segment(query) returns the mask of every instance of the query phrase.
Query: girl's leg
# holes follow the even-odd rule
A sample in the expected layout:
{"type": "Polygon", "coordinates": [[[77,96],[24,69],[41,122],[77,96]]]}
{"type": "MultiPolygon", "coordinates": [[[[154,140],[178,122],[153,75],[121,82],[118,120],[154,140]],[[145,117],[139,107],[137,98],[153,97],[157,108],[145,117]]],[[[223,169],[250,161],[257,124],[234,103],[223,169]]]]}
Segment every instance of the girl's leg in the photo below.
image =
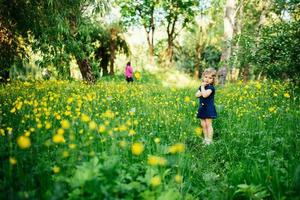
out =
{"type": "Polygon", "coordinates": [[[205,119],[201,119],[201,125],[203,132],[205,141],[207,138],[207,131],[205,119]]]}
{"type": "Polygon", "coordinates": [[[210,142],[212,142],[213,136],[213,130],[212,123],[212,119],[208,118],[209,119],[205,119],[205,121],[207,129],[206,132],[207,130],[207,137],[210,142]]]}

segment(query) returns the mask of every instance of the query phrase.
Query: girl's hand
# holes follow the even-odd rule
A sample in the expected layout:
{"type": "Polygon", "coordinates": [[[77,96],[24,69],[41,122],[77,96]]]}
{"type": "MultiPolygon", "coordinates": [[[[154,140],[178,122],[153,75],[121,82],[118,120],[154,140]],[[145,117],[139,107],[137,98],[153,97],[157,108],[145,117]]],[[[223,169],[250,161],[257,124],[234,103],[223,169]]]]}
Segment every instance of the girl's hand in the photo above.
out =
{"type": "Polygon", "coordinates": [[[199,89],[195,94],[195,95],[198,99],[201,95],[201,91],[199,89]]]}
{"type": "Polygon", "coordinates": [[[207,86],[207,83],[203,81],[201,84],[201,86],[207,86]]]}

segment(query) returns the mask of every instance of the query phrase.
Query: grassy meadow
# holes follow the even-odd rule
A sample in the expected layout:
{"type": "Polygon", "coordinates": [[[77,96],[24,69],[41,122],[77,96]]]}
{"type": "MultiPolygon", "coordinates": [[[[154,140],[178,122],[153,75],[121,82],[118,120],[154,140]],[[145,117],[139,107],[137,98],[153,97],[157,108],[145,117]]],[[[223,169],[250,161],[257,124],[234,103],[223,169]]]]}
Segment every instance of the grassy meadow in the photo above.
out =
{"type": "Polygon", "coordinates": [[[300,111],[299,88],[288,82],[267,81],[263,82],[252,81],[246,84],[240,82],[217,87],[215,101],[219,117],[213,122],[215,132],[213,145],[202,146],[202,131],[195,116],[199,101],[193,96],[199,86],[195,84],[185,88],[163,87],[159,82],[143,81],[138,80],[128,86],[123,80],[107,81],[100,81],[94,85],[88,85],[81,82],[49,80],[51,81],[13,82],[0,87],[0,159],[0,199],[159,199],[164,200],[189,199],[299,199],[300,175],[300,111]]]}

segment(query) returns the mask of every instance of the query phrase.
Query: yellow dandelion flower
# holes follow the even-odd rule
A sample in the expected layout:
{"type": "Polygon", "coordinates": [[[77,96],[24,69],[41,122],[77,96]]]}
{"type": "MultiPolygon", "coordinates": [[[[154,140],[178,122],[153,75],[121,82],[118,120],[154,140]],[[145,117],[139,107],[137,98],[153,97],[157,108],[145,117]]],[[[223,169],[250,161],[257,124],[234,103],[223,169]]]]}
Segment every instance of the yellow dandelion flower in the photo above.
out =
{"type": "Polygon", "coordinates": [[[70,127],[70,122],[69,121],[64,119],[64,121],[63,119],[60,123],[62,128],[65,129],[69,129],[70,127]]]}
{"type": "Polygon", "coordinates": [[[96,125],[95,121],[90,121],[89,124],[89,129],[91,130],[95,130],[97,127],[97,123],[96,125]]]}
{"type": "Polygon", "coordinates": [[[74,98],[73,97],[69,97],[67,100],[68,105],[69,104],[73,102],[74,98]]]}
{"type": "Polygon", "coordinates": [[[4,129],[0,129],[0,134],[1,136],[5,136],[5,130],[4,129]]]}
{"type": "Polygon", "coordinates": [[[284,92],[284,97],[289,98],[290,98],[290,94],[286,92],[285,94],[284,92]]]}
{"type": "Polygon", "coordinates": [[[150,182],[151,186],[155,187],[160,185],[161,184],[161,180],[159,176],[155,176],[151,178],[150,182]]]}
{"type": "Polygon", "coordinates": [[[69,145],[70,150],[71,149],[75,149],[76,148],[76,144],[72,143],[70,144],[69,145]]]}
{"type": "Polygon", "coordinates": [[[131,148],[132,154],[136,155],[140,155],[144,150],[144,145],[142,143],[138,142],[137,142],[133,144],[131,148]]]}
{"type": "Polygon", "coordinates": [[[50,129],[52,125],[50,125],[52,124],[48,121],[45,122],[45,127],[46,129],[50,129]]]}
{"type": "Polygon", "coordinates": [[[137,73],[134,73],[135,78],[138,80],[142,79],[141,78],[141,74],[139,72],[135,72],[137,73]]]}
{"type": "Polygon", "coordinates": [[[57,134],[62,135],[63,135],[65,131],[63,130],[65,129],[60,128],[57,130],[57,134]]]}
{"type": "Polygon", "coordinates": [[[85,122],[89,122],[90,121],[90,117],[85,114],[82,114],[81,117],[81,121],[85,122]]]}
{"type": "Polygon", "coordinates": [[[60,167],[56,166],[55,165],[52,169],[53,172],[55,173],[59,173],[60,171],[60,167]]]}
{"type": "Polygon", "coordinates": [[[173,154],[177,153],[181,153],[182,152],[185,150],[185,145],[182,143],[178,143],[174,145],[170,147],[169,146],[168,152],[173,154]]]}
{"type": "Polygon", "coordinates": [[[160,138],[155,138],[154,141],[157,145],[158,144],[160,143],[160,138]]]}
{"type": "Polygon", "coordinates": [[[16,112],[16,108],[14,106],[10,111],[11,113],[15,113],[16,112]]]}
{"type": "Polygon", "coordinates": [[[177,174],[174,179],[175,179],[175,182],[179,183],[179,184],[183,182],[183,177],[182,176],[177,174]]]}
{"type": "Polygon", "coordinates": [[[202,128],[201,127],[197,127],[196,129],[195,127],[195,133],[197,136],[201,136],[202,132],[202,128]]]}
{"type": "Polygon", "coordinates": [[[65,140],[63,136],[64,135],[59,134],[55,134],[52,138],[52,141],[55,143],[61,143],[65,142],[65,140]]]}
{"type": "Polygon", "coordinates": [[[272,112],[270,113],[275,112],[276,108],[277,107],[272,106],[274,107],[270,107],[268,108],[269,112],[272,112]]]}
{"type": "Polygon", "coordinates": [[[17,160],[13,157],[9,157],[9,162],[11,165],[15,165],[17,162],[17,160]]]}
{"type": "Polygon", "coordinates": [[[190,97],[189,96],[185,96],[184,101],[185,102],[187,103],[190,102],[190,97]]]}
{"type": "Polygon", "coordinates": [[[106,129],[107,128],[103,125],[100,125],[98,129],[98,130],[100,133],[104,133],[106,129]]]}
{"type": "Polygon", "coordinates": [[[64,158],[70,157],[69,156],[69,152],[67,151],[63,151],[62,155],[63,157],[64,158]]]}
{"type": "Polygon", "coordinates": [[[26,149],[30,147],[31,146],[31,142],[29,137],[23,136],[19,136],[17,140],[17,142],[18,146],[22,149],[26,149]]]}
{"type": "Polygon", "coordinates": [[[158,165],[161,166],[165,166],[167,164],[167,160],[165,158],[157,156],[149,156],[148,159],[148,164],[154,166],[158,165]]]}
{"type": "Polygon", "coordinates": [[[123,140],[119,142],[119,146],[124,149],[125,148],[127,144],[125,140],[123,140]]]}
{"type": "Polygon", "coordinates": [[[132,136],[136,134],[136,132],[132,129],[131,129],[128,134],[130,136],[132,136]]]}

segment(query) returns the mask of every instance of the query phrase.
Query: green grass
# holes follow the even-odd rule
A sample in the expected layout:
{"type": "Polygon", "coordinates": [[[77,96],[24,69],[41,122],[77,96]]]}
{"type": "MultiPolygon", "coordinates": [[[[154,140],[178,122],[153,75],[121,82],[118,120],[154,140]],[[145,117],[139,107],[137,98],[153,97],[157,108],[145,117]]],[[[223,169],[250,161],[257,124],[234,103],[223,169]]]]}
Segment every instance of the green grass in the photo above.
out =
{"type": "Polygon", "coordinates": [[[157,79],[153,79],[149,76],[145,76],[129,85],[119,76],[112,81],[107,78],[92,86],[77,82],[56,81],[36,82],[16,82],[3,86],[0,90],[1,111],[0,150],[1,165],[0,170],[0,199],[7,199],[173,199],[299,199],[300,133],[300,117],[299,88],[291,84],[268,81],[263,83],[251,82],[246,85],[239,83],[227,85],[223,87],[217,86],[216,101],[218,117],[213,123],[215,132],[213,145],[202,147],[202,137],[196,134],[195,129],[199,126],[199,122],[195,117],[198,103],[194,96],[197,86],[185,88],[163,87],[157,79]],[[70,127],[64,127],[64,143],[54,143],[53,137],[63,125],[62,120],[69,121],[70,127]],[[159,156],[168,162],[160,167],[148,164],[149,155],[159,156]],[[139,155],[134,155],[131,150],[132,145],[137,142],[143,143],[145,150],[139,155]],[[30,146],[24,149],[16,143],[21,135],[30,140],[30,146]],[[170,147],[178,143],[184,145],[185,149],[176,153],[170,153],[170,147]],[[160,183],[151,183],[154,177],[159,177],[160,183]],[[85,121],[82,117],[83,113],[90,118],[85,121]],[[176,175],[182,176],[183,180],[175,179],[176,175]],[[91,122],[96,122],[96,129],[91,122]]]}

